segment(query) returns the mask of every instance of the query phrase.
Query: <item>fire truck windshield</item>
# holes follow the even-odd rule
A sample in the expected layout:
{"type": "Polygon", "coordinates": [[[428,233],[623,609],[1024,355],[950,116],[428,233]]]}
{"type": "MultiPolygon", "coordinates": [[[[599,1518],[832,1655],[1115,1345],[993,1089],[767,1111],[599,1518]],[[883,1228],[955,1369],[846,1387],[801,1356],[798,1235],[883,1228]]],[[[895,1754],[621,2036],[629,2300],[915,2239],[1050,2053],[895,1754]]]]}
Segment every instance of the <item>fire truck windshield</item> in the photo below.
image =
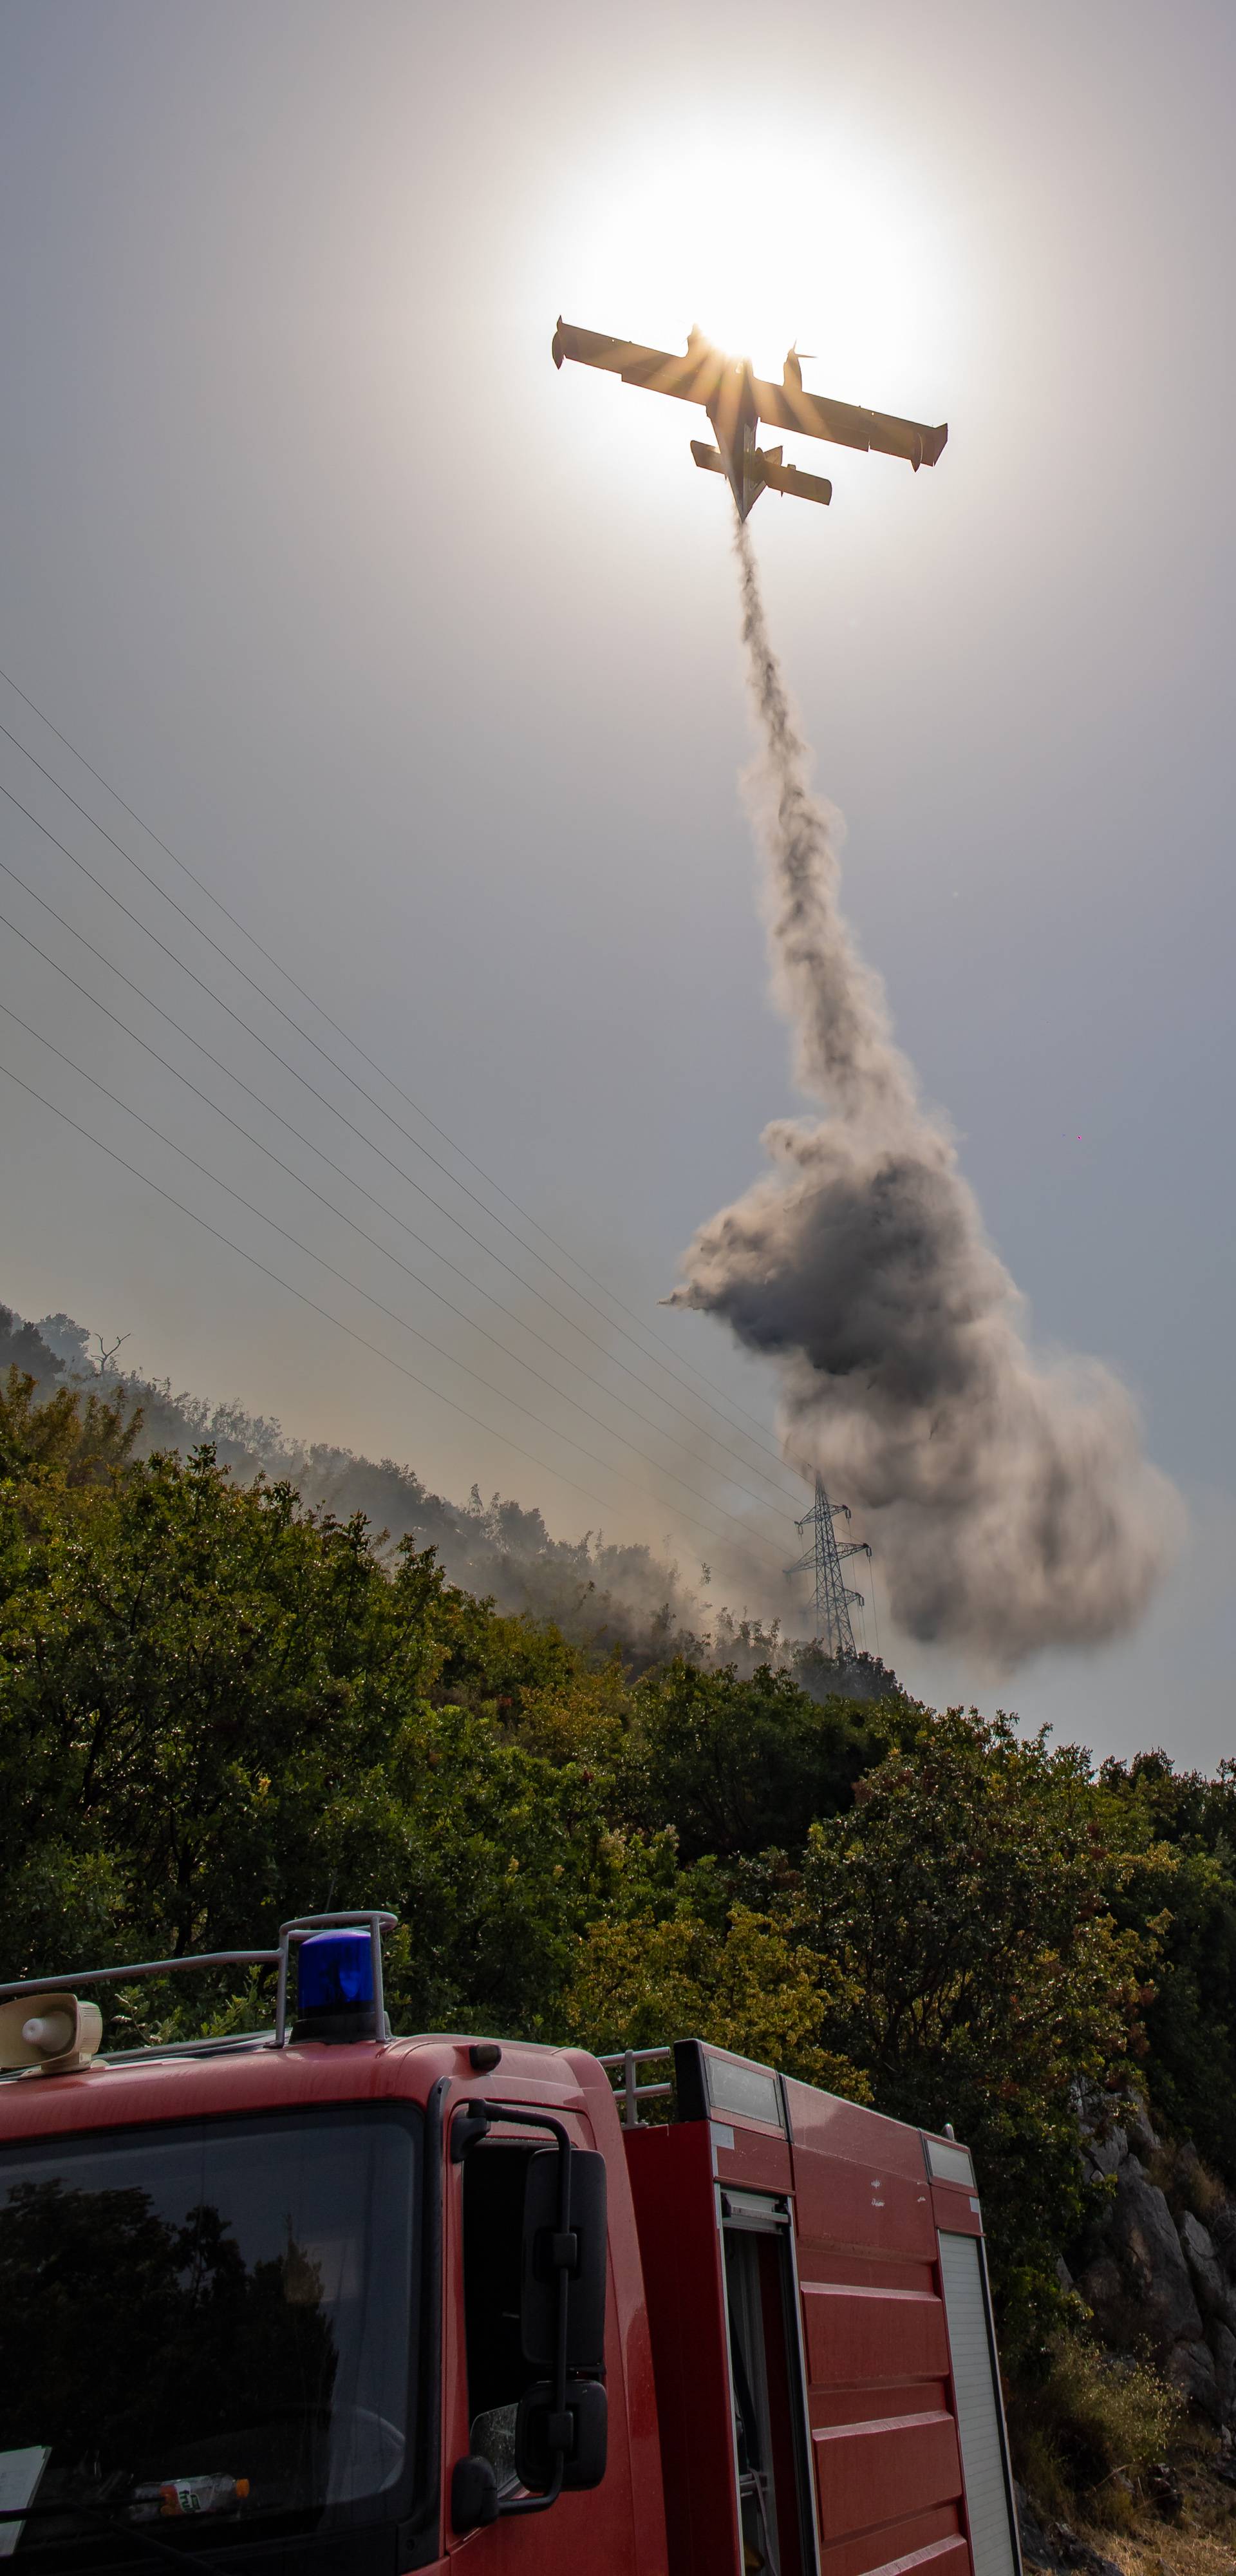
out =
{"type": "Polygon", "coordinates": [[[0,2152],[0,2483],[5,2504],[25,2517],[0,2523],[0,2553],[46,2567],[150,2559],[139,2538],[210,2540],[235,2548],[245,2531],[307,2530],[382,2520],[403,2508],[410,2473],[420,2115],[400,2105],[201,2121],[27,2144],[0,2152]]]}

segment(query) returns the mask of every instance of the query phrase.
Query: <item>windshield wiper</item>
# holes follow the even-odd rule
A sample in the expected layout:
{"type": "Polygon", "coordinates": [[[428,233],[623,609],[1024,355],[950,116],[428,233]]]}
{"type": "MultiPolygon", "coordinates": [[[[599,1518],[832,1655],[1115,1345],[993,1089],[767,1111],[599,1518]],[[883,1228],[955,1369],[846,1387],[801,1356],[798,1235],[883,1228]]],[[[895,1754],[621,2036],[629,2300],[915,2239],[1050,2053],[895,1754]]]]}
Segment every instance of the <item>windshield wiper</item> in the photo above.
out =
{"type": "Polygon", "coordinates": [[[17,2523],[57,2516],[71,2515],[96,2523],[122,2539],[174,2563],[182,2570],[195,2563],[199,2553],[190,2554],[158,2538],[141,2523],[128,2523],[103,2506],[67,2501],[34,2503],[22,2508],[0,2509],[0,2524],[17,2523]]]}

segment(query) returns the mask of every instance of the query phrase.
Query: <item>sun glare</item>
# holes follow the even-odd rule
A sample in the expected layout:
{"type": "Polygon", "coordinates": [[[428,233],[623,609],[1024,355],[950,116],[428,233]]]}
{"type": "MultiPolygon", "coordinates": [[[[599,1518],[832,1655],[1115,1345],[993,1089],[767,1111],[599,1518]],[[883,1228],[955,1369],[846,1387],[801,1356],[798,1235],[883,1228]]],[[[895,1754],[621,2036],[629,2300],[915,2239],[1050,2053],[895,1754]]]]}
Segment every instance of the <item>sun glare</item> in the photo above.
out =
{"type": "Polygon", "coordinates": [[[808,356],[807,381],[844,399],[908,410],[933,387],[940,365],[940,306],[949,296],[939,245],[906,176],[851,131],[759,133],[735,119],[729,129],[644,135],[638,149],[579,173],[563,215],[563,312],[592,328],[677,347],[693,322],[726,350],[752,357],[760,372],[777,373],[792,342],[808,356]]]}

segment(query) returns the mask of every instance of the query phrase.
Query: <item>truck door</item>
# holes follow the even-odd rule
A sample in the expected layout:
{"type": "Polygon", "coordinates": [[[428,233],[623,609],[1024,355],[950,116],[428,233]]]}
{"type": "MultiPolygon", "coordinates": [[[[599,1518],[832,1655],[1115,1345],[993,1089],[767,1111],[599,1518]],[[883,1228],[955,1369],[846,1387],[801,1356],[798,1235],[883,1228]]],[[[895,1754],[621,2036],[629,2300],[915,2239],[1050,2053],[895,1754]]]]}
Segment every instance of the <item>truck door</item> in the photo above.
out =
{"type": "Polygon", "coordinates": [[[784,2197],[719,2187],[734,2449],[744,2576],[815,2576],[815,2555],[806,2463],[806,2415],[798,2299],[788,2201],[784,2197]]]}
{"type": "MultiPolygon", "coordinates": [[[[535,2492],[549,2484],[549,2469],[524,2484],[518,2463],[522,2403],[547,2379],[544,2355],[528,2339],[527,2289],[537,2241],[527,2214],[532,2170],[547,2148],[540,2096],[533,2105],[495,2104],[488,2130],[454,2156],[450,2145],[469,2120],[467,2099],[457,2099],[448,2126],[443,2458],[448,2552],[475,2576],[570,2576],[581,2564],[606,2568],[606,2576],[639,2576],[642,2561],[636,2533],[644,2527],[633,2490],[628,2385],[642,2339],[632,2309],[638,2285],[627,2262],[619,2282],[611,2259],[604,2318],[605,2372],[589,2375],[607,2401],[608,2443],[599,2471],[575,2484],[568,2469],[562,2492],[542,2503],[535,2492]],[[486,2503],[478,2508],[476,2471],[490,2486],[486,2503]]],[[[574,2108],[555,2105],[551,2120],[581,2157],[597,2162],[590,2125],[574,2108]]],[[[610,2218],[622,2244],[634,2232],[629,2206],[616,2192],[610,2218]]],[[[663,2545],[650,2564],[663,2566],[663,2545]]]]}

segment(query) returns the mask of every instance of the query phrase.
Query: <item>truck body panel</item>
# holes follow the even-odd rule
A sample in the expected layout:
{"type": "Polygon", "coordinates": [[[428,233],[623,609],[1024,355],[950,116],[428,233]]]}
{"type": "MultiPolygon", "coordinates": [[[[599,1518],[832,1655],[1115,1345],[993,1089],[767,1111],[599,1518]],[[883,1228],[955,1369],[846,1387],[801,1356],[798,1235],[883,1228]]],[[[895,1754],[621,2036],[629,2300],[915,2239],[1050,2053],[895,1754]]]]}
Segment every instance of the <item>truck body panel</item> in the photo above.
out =
{"type": "MultiPolygon", "coordinates": [[[[585,2052],[433,2035],[398,2041],[243,2043],[207,2054],[156,2052],[46,2079],[37,2072],[0,2083],[0,2144],[14,2147],[153,2136],[165,2125],[253,2118],[255,2146],[277,2118],[402,2103],[423,2115],[423,2205],[406,2302],[417,2320],[416,2420],[404,2419],[422,2502],[383,2507],[367,2486],[350,2534],[327,2507],[321,2530],[265,2543],[256,2507],[235,2535],[250,2570],[265,2562],[285,2576],[387,2576],[466,2563],[476,2576],[825,2576],[1020,2576],[977,2195],[966,2149],[693,2041],[677,2048],[678,2116],[661,2126],[622,2127],[606,2070],[585,2052]],[[600,2154],[607,2171],[605,2377],[609,2452],[600,2482],[464,2530],[452,2524],[452,2468],[484,2448],[494,2418],[530,2384],[519,2346],[519,2267],[528,2245],[501,2237],[503,2193],[515,2192],[516,2233],[537,2133],[502,2114],[550,2113],[575,2150],[600,2154]]],[[[227,2533],[193,2534],[221,2564],[230,2565],[227,2533]]],[[[27,2523],[18,2556],[47,2567],[27,2523]]]]}
{"type": "Polygon", "coordinates": [[[818,2501],[822,2576],[867,2576],[927,2549],[933,2576],[965,2576],[964,2481],[951,2387],[947,2327],[939,2277],[938,2234],[932,2183],[918,2131],[787,2079],[808,2372],[808,2400],[818,2501]]]}
{"type": "Polygon", "coordinates": [[[956,2180],[931,2171],[931,2143],[914,2128],[787,2078],[779,2086],[777,2121],[727,2102],[724,2117],[709,2117],[625,2134],[647,2289],[660,2418],[671,2576],[705,2576],[743,2564],[742,2476],[730,2427],[743,2408],[734,2380],[734,2350],[742,2332],[725,2250],[734,2231],[763,2235],[759,2367],[778,2393],[766,2429],[765,2481],[788,2527],[778,2533],[776,2576],[890,2576],[921,2567],[933,2576],[1016,2576],[1016,2546],[984,2279],[971,2285],[970,2413],[985,2413],[968,2478],[983,2480],[981,2549],[972,2552],[964,2448],[942,2268],[942,2245],[966,2239],[981,2263],[981,2215],[964,2148],[940,2140],[937,2152],[957,2168],[956,2180]],[[792,2286],[794,2315],[780,2313],[771,2247],[780,2209],[785,2210],[783,2277],[792,2286]],[[800,2424],[807,2440],[810,2506],[795,2513],[793,2446],[800,2424]]]}

